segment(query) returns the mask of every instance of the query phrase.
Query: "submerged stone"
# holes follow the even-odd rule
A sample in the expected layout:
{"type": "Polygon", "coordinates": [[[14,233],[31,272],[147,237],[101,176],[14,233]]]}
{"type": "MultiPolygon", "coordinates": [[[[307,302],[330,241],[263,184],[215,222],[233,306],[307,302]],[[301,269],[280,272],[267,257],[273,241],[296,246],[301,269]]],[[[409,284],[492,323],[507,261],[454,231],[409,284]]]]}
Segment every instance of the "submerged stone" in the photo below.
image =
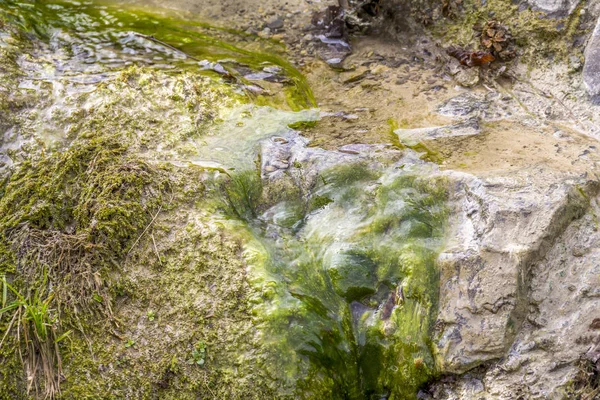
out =
{"type": "Polygon", "coordinates": [[[394,132],[402,143],[410,146],[414,146],[420,143],[437,142],[443,141],[447,142],[451,140],[457,140],[475,136],[481,134],[478,118],[473,118],[458,124],[440,127],[421,128],[413,129],[397,129],[394,132]]]}

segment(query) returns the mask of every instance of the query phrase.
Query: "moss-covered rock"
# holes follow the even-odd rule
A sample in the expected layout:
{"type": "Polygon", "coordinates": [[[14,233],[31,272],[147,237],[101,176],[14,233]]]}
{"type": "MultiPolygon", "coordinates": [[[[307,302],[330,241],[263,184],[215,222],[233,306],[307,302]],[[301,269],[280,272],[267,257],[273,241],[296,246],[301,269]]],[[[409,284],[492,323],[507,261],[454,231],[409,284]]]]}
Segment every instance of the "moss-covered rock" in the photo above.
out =
{"type": "Polygon", "coordinates": [[[244,80],[232,72],[201,71],[190,56],[217,59],[226,55],[251,67],[262,68],[263,62],[279,65],[291,79],[284,108],[293,109],[313,104],[300,74],[276,56],[257,54],[207,35],[200,23],[185,31],[176,22],[141,12],[94,8],[87,4],[62,3],[51,6],[30,1],[30,8],[5,0],[4,21],[32,45],[15,47],[7,82],[31,101],[31,107],[14,107],[15,97],[4,98],[14,116],[9,125],[16,132],[0,192],[0,267],[14,290],[2,301],[10,307],[0,316],[0,333],[8,335],[0,356],[3,362],[0,386],[15,399],[48,395],[65,398],[328,398],[361,399],[376,396],[413,399],[419,386],[436,374],[428,337],[436,308],[436,256],[444,237],[446,188],[442,180],[403,170],[392,161],[327,166],[309,186],[290,180],[263,180],[254,165],[258,141],[278,133],[289,133],[286,124],[310,120],[308,113],[285,113],[265,107],[239,106],[243,103],[271,104],[244,92],[244,80]],[[42,325],[52,332],[42,341],[24,311],[42,309],[42,325]],[[117,28],[103,34],[88,28],[108,21],[117,28]],[[48,355],[43,367],[31,361],[39,352],[48,355]],[[158,28],[161,39],[131,34],[131,29],[145,35],[158,28]],[[57,55],[72,68],[65,75],[56,60],[57,55]],[[77,52],[90,42],[98,43],[97,48],[77,52]],[[26,336],[36,338],[34,344],[16,340],[26,336]],[[146,54],[136,63],[132,55],[146,54]],[[54,80],[44,78],[50,70],[54,80]]]}

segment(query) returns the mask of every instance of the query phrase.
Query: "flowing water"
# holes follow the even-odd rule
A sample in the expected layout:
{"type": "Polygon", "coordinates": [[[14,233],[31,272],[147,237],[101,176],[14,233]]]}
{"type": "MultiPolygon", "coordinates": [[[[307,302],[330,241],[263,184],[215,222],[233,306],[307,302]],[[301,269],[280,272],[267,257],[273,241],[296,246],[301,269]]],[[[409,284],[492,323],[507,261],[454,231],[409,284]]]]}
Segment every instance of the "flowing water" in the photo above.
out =
{"type": "MultiPolygon", "coordinates": [[[[20,1],[0,0],[0,15],[4,21],[18,27],[32,44],[27,53],[13,58],[14,80],[0,83],[26,99],[14,120],[0,122],[0,173],[7,174],[32,152],[63,152],[84,128],[90,133],[119,129],[119,121],[111,120],[113,110],[139,116],[139,138],[134,151],[152,162],[167,162],[179,168],[203,168],[211,172],[212,200],[221,204],[210,217],[242,238],[249,282],[257,295],[250,299],[264,357],[262,365],[284,395],[305,398],[376,399],[402,399],[414,397],[419,387],[437,373],[430,335],[436,318],[438,277],[435,262],[444,240],[447,209],[446,187],[435,166],[422,161],[414,151],[387,145],[356,145],[333,152],[310,147],[295,129],[305,124],[318,124],[319,111],[306,81],[298,71],[277,54],[279,45],[265,41],[258,46],[244,34],[149,11],[96,2],[20,1]],[[96,113],[102,118],[86,125],[80,125],[96,113]]],[[[16,37],[2,32],[0,47],[9,56],[16,37]]]]}

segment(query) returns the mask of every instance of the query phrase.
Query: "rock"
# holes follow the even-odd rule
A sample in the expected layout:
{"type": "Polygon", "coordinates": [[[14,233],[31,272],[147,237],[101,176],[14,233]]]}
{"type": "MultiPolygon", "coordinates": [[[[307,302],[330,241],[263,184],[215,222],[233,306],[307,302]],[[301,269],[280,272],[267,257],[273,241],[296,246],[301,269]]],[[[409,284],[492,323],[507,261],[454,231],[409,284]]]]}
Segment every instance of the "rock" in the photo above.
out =
{"type": "Polygon", "coordinates": [[[363,79],[368,76],[369,72],[368,68],[364,66],[359,66],[356,70],[341,74],[341,78],[343,83],[346,84],[357,82],[363,79]]]}
{"type": "Polygon", "coordinates": [[[579,71],[582,67],[583,66],[582,61],[580,57],[576,55],[573,55],[569,57],[569,65],[570,71],[574,72],[579,71]]]}
{"type": "Polygon", "coordinates": [[[515,115],[523,115],[523,111],[518,102],[514,100],[510,97],[506,98],[500,98],[499,92],[488,92],[485,96],[471,92],[466,92],[448,100],[439,107],[436,111],[441,115],[447,117],[479,118],[486,121],[490,121],[501,120],[509,118],[514,118],[515,115]]]}
{"type": "Polygon", "coordinates": [[[385,65],[381,64],[378,64],[371,68],[371,73],[375,75],[379,75],[384,73],[388,71],[389,69],[390,68],[385,65]]]}
{"type": "MultiPolygon", "coordinates": [[[[442,273],[439,324],[443,326],[438,344],[442,358],[442,371],[462,373],[483,362],[488,362],[485,373],[477,372],[485,388],[480,398],[505,400],[523,397],[523,393],[535,393],[538,398],[563,398],[565,388],[577,372],[577,362],[600,338],[591,327],[598,326],[596,311],[600,305],[600,298],[593,295],[600,287],[600,234],[596,231],[594,217],[600,201],[597,185],[589,181],[548,176],[550,182],[544,186],[539,179],[535,190],[527,186],[532,177],[526,172],[522,186],[514,185],[520,178],[482,181],[479,187],[475,181],[465,182],[469,186],[457,228],[454,251],[451,246],[439,257],[442,273]],[[573,251],[585,242],[589,252],[583,258],[580,251],[573,251]],[[578,194],[578,187],[583,187],[585,194],[578,194]],[[497,358],[497,363],[488,363],[497,358]]],[[[439,399],[473,398],[463,391],[470,378],[467,373],[455,381],[436,383],[429,391],[442,394],[439,399]]]]}
{"type": "Polygon", "coordinates": [[[345,40],[334,38],[330,38],[323,35],[318,35],[317,37],[319,41],[317,45],[317,53],[321,59],[333,68],[341,68],[344,60],[351,52],[351,47],[345,40]]]}
{"type": "Polygon", "coordinates": [[[462,373],[484,362],[503,357],[512,344],[516,334],[527,314],[528,299],[526,291],[529,266],[543,257],[548,248],[547,238],[557,237],[575,217],[579,216],[586,207],[586,200],[578,191],[576,183],[572,181],[544,185],[541,181],[535,189],[526,182],[532,178],[525,175],[521,185],[517,176],[484,181],[468,180],[463,182],[465,193],[458,216],[459,220],[454,233],[455,243],[440,256],[441,283],[439,323],[442,327],[438,344],[441,367],[444,372],[462,373]]]}
{"type": "Polygon", "coordinates": [[[267,27],[271,30],[277,30],[283,28],[284,24],[284,20],[279,16],[274,16],[266,23],[266,27],[267,27]]]}
{"type": "Polygon", "coordinates": [[[479,135],[481,132],[477,118],[473,118],[461,123],[453,125],[438,127],[411,129],[398,129],[394,131],[402,143],[411,146],[421,143],[428,144],[428,142],[447,142],[453,140],[479,135]]]}
{"type": "Polygon", "coordinates": [[[572,13],[579,4],[581,0],[527,0],[527,3],[537,10],[542,11],[552,16],[559,17],[563,17],[568,15],[572,13]]]}
{"type": "Polygon", "coordinates": [[[378,81],[374,79],[367,79],[362,81],[361,80],[360,87],[364,89],[372,89],[381,86],[381,82],[378,81]]]}
{"type": "Polygon", "coordinates": [[[458,116],[463,117],[471,115],[475,115],[481,110],[485,109],[488,105],[485,100],[471,93],[465,93],[449,100],[438,108],[438,114],[449,117],[456,117],[458,116]]]}
{"type": "Polygon", "coordinates": [[[600,18],[590,39],[585,52],[585,62],[583,70],[583,79],[585,87],[588,93],[592,98],[597,99],[600,95],[600,18]]]}
{"type": "Polygon", "coordinates": [[[258,32],[258,36],[262,38],[268,38],[271,36],[271,32],[270,28],[267,27],[262,30],[263,31],[258,32]]]}
{"type": "Polygon", "coordinates": [[[472,87],[478,84],[480,80],[479,74],[479,70],[476,68],[462,68],[455,76],[457,83],[464,87],[472,87]]]}

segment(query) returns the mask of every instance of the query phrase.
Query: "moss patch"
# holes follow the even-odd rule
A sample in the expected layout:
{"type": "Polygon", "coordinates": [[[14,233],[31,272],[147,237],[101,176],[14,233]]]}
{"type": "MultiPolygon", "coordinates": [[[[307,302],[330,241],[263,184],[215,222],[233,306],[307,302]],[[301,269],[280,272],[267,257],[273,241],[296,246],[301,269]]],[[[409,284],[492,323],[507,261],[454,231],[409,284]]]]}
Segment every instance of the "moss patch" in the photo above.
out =
{"type": "Polygon", "coordinates": [[[463,9],[453,18],[436,22],[432,29],[436,35],[452,44],[475,48],[479,48],[479,40],[472,29],[476,25],[482,26],[489,20],[496,20],[510,29],[518,47],[518,52],[522,55],[525,62],[536,64],[545,65],[557,57],[565,59],[573,53],[573,43],[579,35],[585,34],[580,25],[580,12],[582,5],[569,16],[562,18],[549,18],[545,13],[529,9],[521,10],[519,5],[506,0],[490,0],[483,2],[476,0],[463,2],[463,9]]]}

